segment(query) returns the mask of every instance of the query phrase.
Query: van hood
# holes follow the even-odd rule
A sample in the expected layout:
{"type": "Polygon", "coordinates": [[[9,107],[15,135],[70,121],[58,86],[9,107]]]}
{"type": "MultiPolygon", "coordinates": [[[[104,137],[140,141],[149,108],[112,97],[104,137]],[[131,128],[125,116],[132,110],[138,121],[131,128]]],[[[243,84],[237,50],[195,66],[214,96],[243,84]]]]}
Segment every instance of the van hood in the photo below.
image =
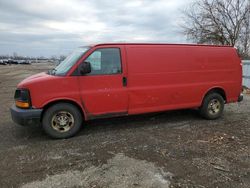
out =
{"type": "Polygon", "coordinates": [[[24,81],[32,80],[35,79],[43,77],[49,75],[44,72],[42,72],[31,76],[30,76],[23,80],[24,81]]]}
{"type": "Polygon", "coordinates": [[[28,88],[29,85],[32,84],[43,81],[50,79],[53,79],[51,78],[56,77],[51,75],[50,75],[44,72],[43,72],[41,73],[40,73],[30,76],[26,78],[18,84],[18,88],[28,88]]]}

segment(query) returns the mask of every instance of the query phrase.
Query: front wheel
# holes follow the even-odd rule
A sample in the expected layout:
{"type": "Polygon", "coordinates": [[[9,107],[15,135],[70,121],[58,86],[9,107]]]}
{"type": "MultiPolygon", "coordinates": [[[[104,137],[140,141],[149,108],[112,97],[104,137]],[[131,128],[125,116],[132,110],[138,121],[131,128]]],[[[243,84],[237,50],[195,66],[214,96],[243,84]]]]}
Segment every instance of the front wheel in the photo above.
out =
{"type": "Polygon", "coordinates": [[[200,108],[200,112],[201,116],[205,118],[206,119],[212,120],[221,117],[222,114],[224,109],[224,100],[222,96],[220,94],[216,93],[210,93],[212,94],[208,94],[204,99],[200,108]]]}
{"type": "Polygon", "coordinates": [[[79,111],[77,107],[71,104],[67,103],[58,103],[48,108],[44,113],[42,120],[42,126],[46,133],[53,138],[68,138],[74,136],[80,129],[82,125],[83,120],[81,112],[79,111]]]}

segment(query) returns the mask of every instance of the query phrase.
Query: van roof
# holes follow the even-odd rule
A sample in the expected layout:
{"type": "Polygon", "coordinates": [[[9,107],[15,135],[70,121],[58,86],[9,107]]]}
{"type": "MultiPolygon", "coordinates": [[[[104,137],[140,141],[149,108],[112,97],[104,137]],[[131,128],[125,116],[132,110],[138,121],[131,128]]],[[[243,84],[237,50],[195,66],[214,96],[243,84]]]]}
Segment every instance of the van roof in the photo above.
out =
{"type": "Polygon", "coordinates": [[[101,43],[99,44],[89,45],[93,47],[99,46],[112,45],[171,45],[176,46],[174,45],[179,46],[198,46],[213,47],[232,47],[234,46],[226,45],[217,45],[201,44],[181,44],[165,43],[101,43]]]}

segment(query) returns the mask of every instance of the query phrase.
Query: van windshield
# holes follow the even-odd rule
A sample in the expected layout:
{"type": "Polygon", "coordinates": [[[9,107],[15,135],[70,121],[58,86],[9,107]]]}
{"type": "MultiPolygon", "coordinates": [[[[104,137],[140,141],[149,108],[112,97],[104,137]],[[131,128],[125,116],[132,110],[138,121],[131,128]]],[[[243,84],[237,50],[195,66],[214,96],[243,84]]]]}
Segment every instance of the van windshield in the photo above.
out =
{"type": "Polygon", "coordinates": [[[89,47],[81,47],[83,48],[79,48],[72,53],[64,60],[61,63],[51,70],[48,71],[48,74],[55,75],[64,76],[79,59],[89,50],[89,47]]]}

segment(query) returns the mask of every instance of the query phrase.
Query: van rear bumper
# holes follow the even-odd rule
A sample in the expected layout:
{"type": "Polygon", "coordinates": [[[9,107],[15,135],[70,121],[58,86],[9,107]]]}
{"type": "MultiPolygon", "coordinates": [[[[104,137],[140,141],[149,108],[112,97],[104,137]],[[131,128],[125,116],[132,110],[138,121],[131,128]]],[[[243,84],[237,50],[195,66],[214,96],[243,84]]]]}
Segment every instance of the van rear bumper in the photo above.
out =
{"type": "Polygon", "coordinates": [[[14,105],[10,108],[12,119],[15,123],[16,123],[23,126],[30,125],[40,124],[41,115],[42,113],[42,109],[22,109],[18,108],[14,105]]]}
{"type": "Polygon", "coordinates": [[[241,93],[238,98],[238,102],[244,101],[243,100],[243,94],[241,93]]]}

